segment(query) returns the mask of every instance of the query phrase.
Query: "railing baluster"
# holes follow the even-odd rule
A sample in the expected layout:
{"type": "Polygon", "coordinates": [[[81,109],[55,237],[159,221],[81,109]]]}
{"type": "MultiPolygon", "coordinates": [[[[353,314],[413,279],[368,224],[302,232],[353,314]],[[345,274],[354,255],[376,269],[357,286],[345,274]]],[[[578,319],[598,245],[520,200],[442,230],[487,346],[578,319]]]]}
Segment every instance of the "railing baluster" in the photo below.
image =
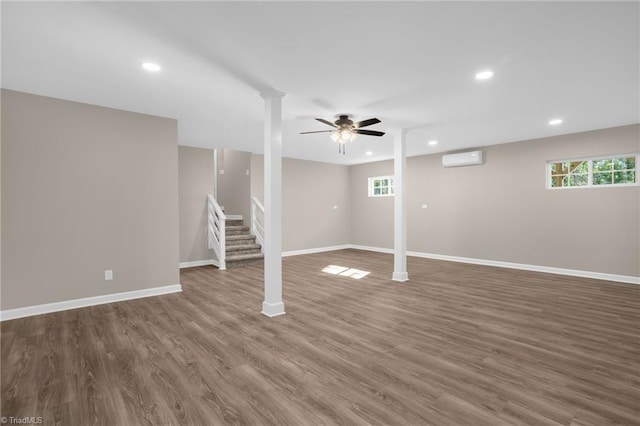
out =
{"type": "Polygon", "coordinates": [[[263,246],[261,250],[264,251],[264,228],[263,224],[264,220],[264,207],[256,197],[252,197],[252,220],[251,222],[252,234],[256,236],[257,242],[263,246]]]}
{"type": "Polygon", "coordinates": [[[220,206],[212,195],[208,195],[208,222],[209,248],[213,250],[218,257],[219,265],[219,269],[226,269],[226,264],[225,260],[226,256],[226,238],[225,233],[226,221],[226,217],[220,206]]]}

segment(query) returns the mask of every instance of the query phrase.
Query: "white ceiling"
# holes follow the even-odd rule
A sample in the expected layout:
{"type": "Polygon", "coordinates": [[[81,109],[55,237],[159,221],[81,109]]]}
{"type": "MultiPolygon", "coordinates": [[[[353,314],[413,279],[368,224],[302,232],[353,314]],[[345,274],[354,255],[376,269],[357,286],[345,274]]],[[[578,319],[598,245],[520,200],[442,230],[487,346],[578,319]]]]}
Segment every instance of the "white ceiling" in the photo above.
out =
{"type": "Polygon", "coordinates": [[[353,164],[392,158],[393,128],[408,127],[408,154],[413,155],[503,143],[640,122],[640,65],[639,3],[583,2],[554,3],[510,2],[106,2],[2,2],[2,87],[11,89],[178,119],[180,145],[222,147],[262,153],[263,101],[257,93],[271,88],[287,92],[283,102],[283,152],[288,157],[344,164],[353,164]],[[356,120],[378,117],[383,121],[369,129],[390,132],[382,138],[361,136],[348,146],[346,156],[340,155],[328,134],[298,135],[302,131],[329,129],[312,118],[331,119],[338,113],[351,113],[356,120]],[[139,68],[144,60],[156,61],[164,70],[155,76],[139,68]],[[484,68],[495,72],[493,80],[477,82],[473,75],[484,68]],[[553,128],[546,123],[559,116],[565,122],[553,128]],[[440,141],[434,148],[426,144],[431,138],[440,141]]]}

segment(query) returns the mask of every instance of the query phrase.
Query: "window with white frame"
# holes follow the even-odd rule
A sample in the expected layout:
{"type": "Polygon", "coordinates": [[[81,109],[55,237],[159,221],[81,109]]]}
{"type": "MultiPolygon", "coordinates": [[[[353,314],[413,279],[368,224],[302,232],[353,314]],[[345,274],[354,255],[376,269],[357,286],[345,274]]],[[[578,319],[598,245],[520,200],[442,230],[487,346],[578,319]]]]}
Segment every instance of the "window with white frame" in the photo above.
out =
{"type": "Polygon", "coordinates": [[[394,196],[394,176],[383,176],[381,177],[370,177],[368,181],[368,193],[369,197],[394,196]]]}
{"type": "Polygon", "coordinates": [[[547,188],[556,189],[560,188],[591,187],[622,186],[639,185],[638,173],[640,156],[636,154],[621,155],[609,156],[547,162],[547,188]]]}

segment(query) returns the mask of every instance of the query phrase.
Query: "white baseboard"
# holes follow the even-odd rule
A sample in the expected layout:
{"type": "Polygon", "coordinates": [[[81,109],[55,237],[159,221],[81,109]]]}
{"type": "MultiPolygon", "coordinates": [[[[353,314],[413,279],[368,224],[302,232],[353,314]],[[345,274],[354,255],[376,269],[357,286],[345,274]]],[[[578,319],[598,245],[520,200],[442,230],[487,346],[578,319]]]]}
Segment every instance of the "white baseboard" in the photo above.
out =
{"type": "Polygon", "coordinates": [[[410,256],[465,263],[499,267],[539,272],[588,278],[634,284],[640,284],[640,277],[603,273],[597,272],[545,266],[498,261],[444,255],[440,255],[417,252],[408,252],[409,257],[410,256]]]}
{"type": "Polygon", "coordinates": [[[388,254],[393,254],[394,250],[393,249],[377,247],[369,246],[355,245],[351,244],[348,248],[354,249],[368,251],[383,253],[388,254]]]}
{"type": "MultiPolygon", "coordinates": [[[[580,277],[611,281],[634,284],[640,284],[640,277],[629,276],[554,267],[498,261],[492,260],[426,253],[413,251],[407,251],[407,256],[464,263],[515,269],[580,277]]],[[[355,249],[389,254],[393,254],[395,250],[387,248],[348,244],[341,245],[290,251],[286,251],[282,253],[282,257],[310,254],[332,251],[347,249],[355,249]]],[[[180,263],[181,268],[188,267],[208,265],[212,264],[219,267],[217,261],[213,260],[206,260],[202,261],[180,263]]]]}
{"type": "Polygon", "coordinates": [[[206,260],[193,261],[185,262],[181,262],[179,263],[179,267],[180,269],[187,268],[213,265],[219,268],[220,266],[219,261],[215,259],[208,259],[206,260]]]}
{"type": "Polygon", "coordinates": [[[227,220],[243,220],[243,216],[241,215],[225,215],[227,220]]]}
{"type": "MultiPolygon", "coordinates": [[[[456,262],[506,268],[548,273],[612,281],[633,284],[640,284],[640,277],[629,276],[562,268],[508,262],[455,256],[434,254],[421,252],[407,251],[408,256],[456,262]]],[[[393,254],[393,249],[356,245],[350,245],[350,248],[361,250],[393,254]]]]}
{"type": "Polygon", "coordinates": [[[0,311],[0,321],[4,321],[31,316],[80,308],[110,303],[161,295],[179,292],[183,290],[180,284],[166,286],[111,294],[64,301],[0,311]]]}
{"type": "Polygon", "coordinates": [[[283,315],[286,313],[284,309],[284,304],[281,302],[274,304],[270,304],[265,301],[263,304],[262,314],[268,317],[274,317],[278,316],[283,315]]]}
{"type": "Polygon", "coordinates": [[[297,250],[282,252],[282,257],[294,256],[299,255],[319,253],[323,252],[340,250],[352,248],[352,246],[348,244],[344,245],[340,245],[316,248],[309,249],[297,250]]]}
{"type": "Polygon", "coordinates": [[[395,281],[401,282],[405,282],[409,280],[407,272],[395,272],[395,270],[392,274],[392,280],[395,281]]]}
{"type": "Polygon", "coordinates": [[[208,259],[206,260],[191,261],[185,262],[181,262],[179,263],[179,267],[180,269],[187,268],[212,265],[214,261],[213,259],[208,259]]]}

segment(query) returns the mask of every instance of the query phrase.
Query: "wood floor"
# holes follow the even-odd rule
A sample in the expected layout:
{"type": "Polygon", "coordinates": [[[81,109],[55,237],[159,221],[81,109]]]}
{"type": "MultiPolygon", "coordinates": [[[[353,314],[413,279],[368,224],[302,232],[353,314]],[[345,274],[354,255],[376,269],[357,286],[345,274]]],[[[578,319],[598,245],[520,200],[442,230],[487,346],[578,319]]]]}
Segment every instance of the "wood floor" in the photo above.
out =
{"type": "Polygon", "coordinates": [[[432,425],[640,425],[640,286],[423,259],[409,258],[410,282],[391,282],[392,256],[351,250],[284,258],[284,296],[287,315],[269,319],[259,313],[262,301],[262,264],[222,272],[210,266],[182,270],[183,293],[117,303],[4,322],[1,330],[2,416],[40,416],[46,425],[220,425],[224,424],[321,425],[343,424],[432,425]],[[329,263],[372,272],[360,280],[320,272],[329,263]]]}

